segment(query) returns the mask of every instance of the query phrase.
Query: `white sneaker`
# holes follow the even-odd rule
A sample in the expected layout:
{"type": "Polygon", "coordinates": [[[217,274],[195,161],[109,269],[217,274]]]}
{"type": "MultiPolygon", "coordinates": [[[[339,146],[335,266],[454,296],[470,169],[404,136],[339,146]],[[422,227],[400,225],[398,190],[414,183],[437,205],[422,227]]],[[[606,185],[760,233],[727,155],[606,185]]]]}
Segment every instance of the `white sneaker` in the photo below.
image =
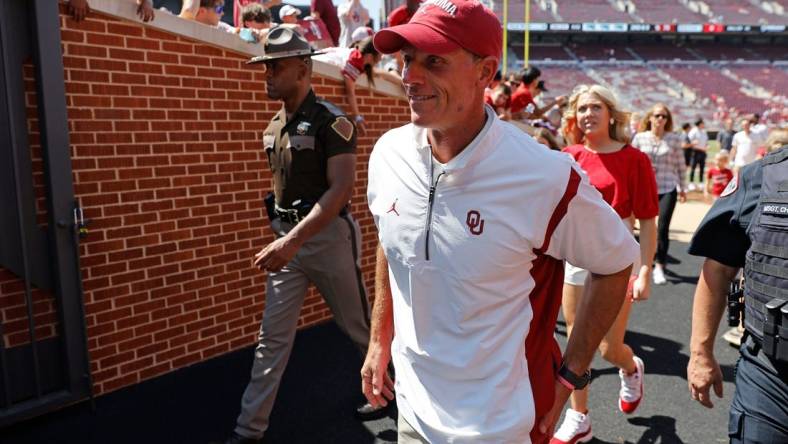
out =
{"type": "Polygon", "coordinates": [[[655,266],[653,270],[652,275],[653,283],[656,285],[663,285],[667,283],[666,277],[665,277],[664,273],[663,268],[659,266],[655,266]]]}
{"type": "Polygon", "coordinates": [[[584,443],[589,441],[593,438],[591,430],[591,426],[590,419],[588,414],[583,414],[570,408],[566,413],[563,422],[550,441],[550,444],[567,444],[584,443]]]}
{"type": "Polygon", "coordinates": [[[621,387],[619,397],[619,410],[626,414],[631,414],[636,410],[643,397],[643,387],[644,365],[643,361],[636,356],[632,356],[636,366],[636,371],[631,375],[627,375],[623,370],[619,369],[619,374],[621,381],[621,387]]]}
{"type": "Polygon", "coordinates": [[[744,329],[738,326],[732,328],[725,333],[722,337],[725,341],[738,348],[740,347],[743,336],[744,329]]]}
{"type": "Polygon", "coordinates": [[[696,185],[692,182],[691,181],[688,185],[688,191],[695,191],[696,189],[696,185]]]}

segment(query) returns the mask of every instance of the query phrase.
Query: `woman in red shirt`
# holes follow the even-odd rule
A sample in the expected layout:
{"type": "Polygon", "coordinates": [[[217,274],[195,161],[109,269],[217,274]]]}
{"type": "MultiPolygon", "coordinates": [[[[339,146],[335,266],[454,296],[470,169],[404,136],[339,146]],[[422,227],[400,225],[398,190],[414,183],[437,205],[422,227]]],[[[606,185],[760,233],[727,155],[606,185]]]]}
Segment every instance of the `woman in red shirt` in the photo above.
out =
{"type": "MultiPolygon", "coordinates": [[[[622,306],[613,325],[598,347],[602,357],[619,368],[621,387],[618,404],[619,410],[628,414],[634,412],[642,399],[643,389],[643,363],[623,341],[632,302],[648,299],[650,288],[651,268],[656,246],[656,218],[658,214],[658,201],[655,177],[648,155],[629,145],[629,114],[619,109],[614,94],[600,85],[579,85],[573,92],[564,115],[563,135],[570,144],[563,150],[572,156],[586,173],[593,184],[631,230],[637,218],[640,229],[640,257],[633,267],[630,294],[622,306]]],[[[550,444],[585,441],[591,438],[591,427],[588,412],[588,388],[572,392],[571,405],[560,428],[556,432],[550,444]]],[[[582,294],[588,272],[566,263],[566,268],[562,307],[567,326],[567,333],[571,335],[577,310],[582,304],[582,294]]]]}

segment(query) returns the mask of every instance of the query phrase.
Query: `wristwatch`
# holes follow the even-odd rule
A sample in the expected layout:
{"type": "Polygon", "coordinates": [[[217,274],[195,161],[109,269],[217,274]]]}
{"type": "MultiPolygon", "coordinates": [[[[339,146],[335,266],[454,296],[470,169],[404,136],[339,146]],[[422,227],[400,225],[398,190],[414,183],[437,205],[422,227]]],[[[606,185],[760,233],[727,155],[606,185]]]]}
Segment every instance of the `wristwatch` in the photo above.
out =
{"type": "Polygon", "coordinates": [[[587,386],[590,381],[591,375],[590,369],[585,372],[581,375],[576,374],[567,368],[565,363],[562,364],[558,371],[557,378],[560,383],[571,390],[580,390],[587,386]]]}

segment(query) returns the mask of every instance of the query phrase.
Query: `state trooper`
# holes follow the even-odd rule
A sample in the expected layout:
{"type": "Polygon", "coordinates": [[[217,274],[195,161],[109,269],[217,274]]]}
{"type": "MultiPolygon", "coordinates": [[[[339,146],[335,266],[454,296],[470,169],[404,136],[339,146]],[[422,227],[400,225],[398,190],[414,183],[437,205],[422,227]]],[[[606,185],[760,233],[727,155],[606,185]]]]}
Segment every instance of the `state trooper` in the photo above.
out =
{"type": "Polygon", "coordinates": [[[688,384],[692,398],[708,408],[713,407],[709,390],[712,386],[717,396],[722,397],[722,373],[714,356],[713,347],[718,326],[727,302],[730,324],[737,324],[741,308],[737,302],[737,296],[727,297],[729,286],[743,266],[744,272],[743,312],[745,332],[740,351],[735,380],[736,388],[729,416],[730,443],[788,443],[788,144],[787,133],[782,132],[781,148],[741,170],[706,215],[693,238],[689,250],[690,254],[706,257],[695,293],[692,321],[691,354],[688,366],[688,384]]]}
{"type": "MultiPolygon", "coordinates": [[[[266,303],[249,383],[242,397],[241,412],[228,443],[250,443],[259,441],[268,427],[268,422],[280,381],[291,352],[300,311],[310,282],[315,284],[328,304],[340,329],[349,336],[361,352],[366,352],[369,339],[369,315],[366,294],[359,265],[360,232],[347,207],[354,186],[356,155],[356,131],[352,122],[332,103],[317,98],[311,87],[312,56],[317,54],[303,37],[290,28],[276,27],[269,32],[264,43],[265,55],[250,59],[249,64],[264,63],[267,94],[271,99],[283,101],[283,107],[273,118],[263,133],[263,144],[273,176],[274,194],[266,199],[266,207],[276,239],[261,249],[254,257],[254,265],[267,272],[266,303]]],[[[366,404],[356,413],[361,419],[370,419],[382,411],[366,404]]]]}

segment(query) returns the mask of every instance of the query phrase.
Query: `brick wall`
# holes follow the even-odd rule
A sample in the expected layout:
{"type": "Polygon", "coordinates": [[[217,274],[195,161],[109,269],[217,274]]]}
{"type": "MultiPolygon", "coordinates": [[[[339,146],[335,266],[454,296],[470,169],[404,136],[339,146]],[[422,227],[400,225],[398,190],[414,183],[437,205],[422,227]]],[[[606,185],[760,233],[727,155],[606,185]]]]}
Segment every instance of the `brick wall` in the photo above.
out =
{"type": "MultiPolygon", "coordinates": [[[[265,274],[252,267],[252,255],[273,238],[266,225],[261,199],[273,186],[260,142],[264,126],[281,105],[266,98],[261,70],[243,65],[248,56],[96,12],[87,20],[77,24],[61,12],[61,31],[75,193],[92,222],[89,236],[81,242],[80,250],[89,350],[96,393],[104,393],[253,344],[265,302],[265,274]]],[[[406,101],[360,89],[359,102],[370,131],[360,139],[357,176],[351,207],[363,230],[363,268],[368,289],[372,288],[375,230],[365,204],[366,166],[373,141],[388,129],[408,121],[406,101]]],[[[298,325],[304,327],[328,320],[331,315],[317,292],[310,289],[298,325]]],[[[318,75],[313,80],[315,92],[348,110],[341,82],[318,75]]],[[[36,131],[35,116],[31,109],[30,131],[36,131]]]]}

